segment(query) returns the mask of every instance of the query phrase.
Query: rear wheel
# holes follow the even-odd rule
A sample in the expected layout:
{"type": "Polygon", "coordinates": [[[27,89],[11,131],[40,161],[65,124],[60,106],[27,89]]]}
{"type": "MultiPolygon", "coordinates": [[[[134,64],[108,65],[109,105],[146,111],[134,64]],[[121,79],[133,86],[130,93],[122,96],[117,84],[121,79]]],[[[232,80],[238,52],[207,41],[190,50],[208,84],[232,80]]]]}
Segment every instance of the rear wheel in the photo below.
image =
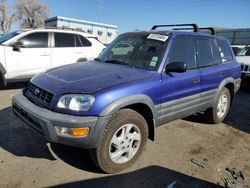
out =
{"type": "Polygon", "coordinates": [[[144,118],[138,113],[132,110],[128,109],[123,109],[116,112],[107,125],[97,147],[97,148],[90,150],[90,155],[95,164],[101,168],[104,172],[111,173],[115,173],[120,171],[128,167],[134,163],[142,153],[143,149],[146,144],[148,136],[148,131],[147,124],[144,118]]]}
{"type": "Polygon", "coordinates": [[[213,108],[209,108],[206,112],[205,110],[205,115],[207,120],[212,123],[218,123],[222,122],[228,113],[230,106],[231,100],[231,96],[229,90],[227,88],[223,88],[218,97],[216,101],[216,103],[214,107],[213,108]]]}

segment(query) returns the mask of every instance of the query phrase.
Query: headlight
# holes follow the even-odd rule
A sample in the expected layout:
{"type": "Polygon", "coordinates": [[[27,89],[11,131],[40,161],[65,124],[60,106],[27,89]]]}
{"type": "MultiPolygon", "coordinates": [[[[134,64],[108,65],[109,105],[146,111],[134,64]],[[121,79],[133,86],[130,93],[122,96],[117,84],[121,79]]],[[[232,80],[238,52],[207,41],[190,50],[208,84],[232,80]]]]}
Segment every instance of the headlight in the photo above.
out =
{"type": "Polygon", "coordinates": [[[94,103],[95,99],[93,96],[89,95],[74,94],[71,94],[67,95],[63,95],[60,99],[57,105],[58,108],[69,109],[69,110],[78,111],[88,111],[94,103]]]}

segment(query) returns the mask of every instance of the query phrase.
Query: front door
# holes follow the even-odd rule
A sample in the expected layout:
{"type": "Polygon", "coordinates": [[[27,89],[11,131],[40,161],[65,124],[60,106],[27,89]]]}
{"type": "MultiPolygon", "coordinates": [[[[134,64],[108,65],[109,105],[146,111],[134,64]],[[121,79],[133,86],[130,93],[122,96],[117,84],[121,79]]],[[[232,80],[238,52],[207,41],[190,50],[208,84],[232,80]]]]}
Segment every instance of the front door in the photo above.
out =
{"type": "Polygon", "coordinates": [[[8,78],[22,78],[29,77],[47,69],[50,68],[51,64],[51,48],[48,48],[48,33],[46,32],[39,32],[35,33],[29,34],[17,40],[16,42],[18,42],[23,45],[22,46],[19,50],[15,49],[11,46],[6,46],[5,49],[6,62],[8,71],[8,78]]]}
{"type": "Polygon", "coordinates": [[[187,71],[183,73],[174,73],[172,72],[168,73],[162,72],[162,96],[160,108],[160,123],[164,123],[169,121],[183,117],[188,114],[195,113],[199,104],[200,96],[200,79],[199,72],[196,68],[196,53],[195,38],[192,36],[177,36],[174,40],[167,59],[167,63],[180,62],[184,62],[187,66],[187,71]]]}

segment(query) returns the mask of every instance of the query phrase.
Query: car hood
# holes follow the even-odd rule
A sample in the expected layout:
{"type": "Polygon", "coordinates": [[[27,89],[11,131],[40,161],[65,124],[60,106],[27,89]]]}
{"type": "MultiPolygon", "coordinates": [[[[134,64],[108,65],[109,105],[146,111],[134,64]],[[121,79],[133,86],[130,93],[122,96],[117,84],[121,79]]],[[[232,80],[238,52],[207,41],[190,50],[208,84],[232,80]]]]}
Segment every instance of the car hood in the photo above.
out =
{"type": "Polygon", "coordinates": [[[68,65],[49,70],[34,77],[31,82],[36,85],[55,94],[70,93],[88,93],[90,94],[102,89],[116,85],[136,80],[145,78],[150,76],[154,72],[141,69],[129,67],[124,65],[120,65],[107,63],[103,62],[92,61],[90,62],[85,62],[68,65]]]}
{"type": "Polygon", "coordinates": [[[236,58],[239,63],[243,64],[250,65],[250,56],[237,56],[236,58]]]}

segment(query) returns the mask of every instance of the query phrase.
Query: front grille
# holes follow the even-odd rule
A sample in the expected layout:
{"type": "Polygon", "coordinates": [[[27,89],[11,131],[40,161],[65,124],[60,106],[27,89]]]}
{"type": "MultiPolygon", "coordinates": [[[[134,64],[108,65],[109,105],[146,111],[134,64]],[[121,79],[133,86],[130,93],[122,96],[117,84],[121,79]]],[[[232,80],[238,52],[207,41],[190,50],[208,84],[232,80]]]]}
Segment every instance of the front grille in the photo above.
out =
{"type": "Polygon", "coordinates": [[[250,71],[250,66],[248,65],[241,64],[241,71],[245,73],[249,73],[250,71]]]}
{"type": "Polygon", "coordinates": [[[28,92],[34,97],[38,99],[43,103],[47,105],[50,105],[51,102],[53,97],[53,94],[43,89],[38,87],[31,83],[29,83],[27,88],[26,92],[28,92]]]}

